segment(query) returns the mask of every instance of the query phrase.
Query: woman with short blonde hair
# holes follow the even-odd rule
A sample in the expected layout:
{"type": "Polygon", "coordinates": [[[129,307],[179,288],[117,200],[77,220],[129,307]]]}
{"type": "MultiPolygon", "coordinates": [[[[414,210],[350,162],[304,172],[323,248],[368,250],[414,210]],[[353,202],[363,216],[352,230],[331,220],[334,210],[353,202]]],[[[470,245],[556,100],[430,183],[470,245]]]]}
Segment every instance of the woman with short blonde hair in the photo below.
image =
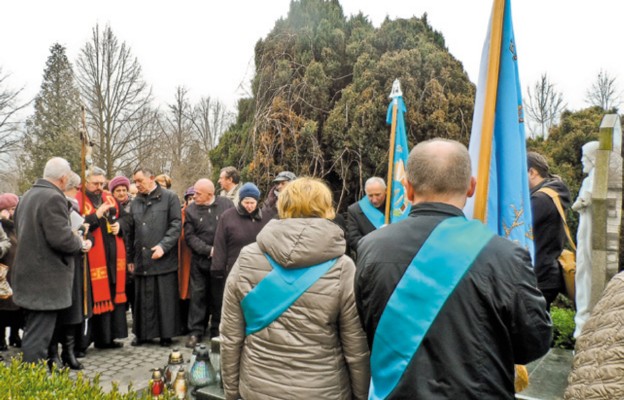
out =
{"type": "Polygon", "coordinates": [[[161,174],[157,176],[156,176],[155,180],[161,187],[166,189],[170,189],[172,185],[172,179],[166,174],[161,174]]]}
{"type": "Polygon", "coordinates": [[[277,205],[281,220],[271,220],[257,236],[257,242],[243,248],[227,279],[223,303],[223,314],[220,325],[223,382],[227,399],[263,399],[280,398],[313,399],[366,399],[370,377],[367,342],[358,317],[353,293],[355,268],[353,261],[345,253],[345,242],[343,230],[330,220],[335,216],[331,192],[325,183],[317,179],[304,177],[294,180],[280,194],[277,205]]]}
{"type": "Polygon", "coordinates": [[[330,190],[324,182],[316,178],[306,177],[302,177],[291,182],[289,186],[280,195],[278,199],[278,214],[281,219],[294,218],[323,218],[333,220],[335,216],[335,211],[332,204],[332,195],[330,190]]]}

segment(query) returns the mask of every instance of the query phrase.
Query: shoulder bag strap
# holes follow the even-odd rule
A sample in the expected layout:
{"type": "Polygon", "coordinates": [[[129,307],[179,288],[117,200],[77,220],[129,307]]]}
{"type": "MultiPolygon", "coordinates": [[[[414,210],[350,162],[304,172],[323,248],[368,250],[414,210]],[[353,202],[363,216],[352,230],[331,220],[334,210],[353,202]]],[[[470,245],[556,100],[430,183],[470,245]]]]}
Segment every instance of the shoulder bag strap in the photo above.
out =
{"type": "Polygon", "coordinates": [[[564,224],[564,227],[568,241],[573,250],[576,251],[576,246],[572,238],[566,219],[565,215],[558,193],[554,190],[550,188],[544,187],[540,189],[539,188],[538,192],[542,192],[548,195],[553,201],[557,209],[564,224]]]}

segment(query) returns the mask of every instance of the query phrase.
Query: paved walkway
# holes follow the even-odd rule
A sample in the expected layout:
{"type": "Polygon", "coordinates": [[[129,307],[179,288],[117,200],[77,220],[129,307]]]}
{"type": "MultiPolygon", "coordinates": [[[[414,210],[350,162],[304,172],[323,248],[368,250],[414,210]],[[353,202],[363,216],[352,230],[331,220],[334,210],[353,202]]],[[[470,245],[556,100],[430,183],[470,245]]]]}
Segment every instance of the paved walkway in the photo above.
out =
{"type": "MultiPolygon", "coordinates": [[[[123,349],[96,349],[92,346],[88,349],[87,356],[78,360],[86,367],[81,371],[71,371],[71,376],[81,373],[92,380],[99,372],[101,386],[105,391],[109,391],[114,383],[118,385],[120,391],[127,392],[130,384],[133,390],[139,390],[147,387],[152,368],[164,368],[167,363],[169,354],[172,348],[178,348],[182,353],[186,364],[185,368],[187,371],[191,350],[184,347],[186,337],[174,338],[174,345],[169,348],[161,347],[156,340],[151,344],[135,347],[131,346],[132,333],[129,338],[117,341],[124,343],[123,349]]],[[[6,360],[19,354],[19,349],[9,347],[9,351],[1,353],[6,360]]]]}
{"type": "MultiPolygon", "coordinates": [[[[117,384],[122,392],[127,392],[129,385],[135,390],[146,388],[151,375],[151,369],[158,367],[162,368],[167,364],[168,356],[172,348],[177,348],[182,352],[188,371],[188,362],[192,351],[184,347],[185,337],[174,338],[174,345],[170,348],[160,347],[157,340],[152,344],[135,347],[131,347],[131,333],[129,338],[120,341],[124,343],[124,348],[101,350],[90,347],[86,358],[79,359],[85,367],[82,373],[92,379],[98,372],[100,376],[100,383],[104,390],[108,391],[112,388],[113,382],[117,384]]],[[[567,379],[572,361],[572,352],[568,350],[552,349],[547,355],[527,366],[530,377],[530,385],[525,391],[517,395],[517,399],[532,400],[558,400],[563,398],[563,393],[567,384],[567,379]]],[[[19,349],[10,348],[8,352],[1,353],[6,359],[18,354],[19,349]]]]}
{"type": "Polygon", "coordinates": [[[567,378],[570,372],[572,363],[573,355],[571,350],[555,349],[551,349],[547,355],[527,365],[527,369],[529,373],[529,385],[527,389],[516,396],[518,399],[533,400],[531,399],[550,400],[556,400],[563,399],[563,394],[567,385],[567,378]]]}

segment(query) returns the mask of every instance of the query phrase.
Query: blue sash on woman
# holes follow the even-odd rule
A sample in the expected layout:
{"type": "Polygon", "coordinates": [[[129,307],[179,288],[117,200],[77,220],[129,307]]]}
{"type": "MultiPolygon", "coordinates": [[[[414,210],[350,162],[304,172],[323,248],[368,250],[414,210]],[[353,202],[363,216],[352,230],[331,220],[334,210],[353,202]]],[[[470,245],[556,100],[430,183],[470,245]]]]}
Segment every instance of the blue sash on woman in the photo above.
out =
{"type": "Polygon", "coordinates": [[[385,224],[385,215],[379,209],[375,208],[366,195],[357,203],[361,206],[360,207],[364,214],[374,227],[378,229],[385,224]]]}
{"type": "Polygon", "coordinates": [[[322,276],[337,262],[336,258],[314,266],[291,269],[286,269],[273,260],[269,255],[264,254],[273,268],[241,301],[241,305],[246,325],[245,335],[250,335],[263,329],[272,323],[285,311],[322,276]]]}
{"type": "Polygon", "coordinates": [[[432,232],[410,264],[389,299],[376,328],[371,355],[371,384],[368,399],[384,399],[394,390],[429,329],[448,298],[486,244],[491,240],[493,233],[478,221],[468,221],[463,217],[452,217],[441,222],[432,232]]]}

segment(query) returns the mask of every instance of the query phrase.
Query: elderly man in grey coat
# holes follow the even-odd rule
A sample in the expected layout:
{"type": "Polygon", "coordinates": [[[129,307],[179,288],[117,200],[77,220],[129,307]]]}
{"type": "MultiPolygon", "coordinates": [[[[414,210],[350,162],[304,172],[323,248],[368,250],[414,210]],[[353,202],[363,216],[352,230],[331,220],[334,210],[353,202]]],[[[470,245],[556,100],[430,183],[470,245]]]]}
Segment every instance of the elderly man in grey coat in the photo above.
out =
{"type": "Polygon", "coordinates": [[[35,362],[48,358],[48,350],[55,328],[59,311],[70,306],[74,271],[73,255],[81,251],[89,251],[92,242],[83,239],[71,228],[69,216],[70,205],[63,192],[72,171],[68,162],[64,159],[56,157],[49,160],[45,166],[42,179],[38,179],[30,190],[26,192],[19,204],[15,213],[15,225],[19,244],[12,270],[13,301],[25,311],[25,326],[22,344],[24,362],[35,362]]]}

